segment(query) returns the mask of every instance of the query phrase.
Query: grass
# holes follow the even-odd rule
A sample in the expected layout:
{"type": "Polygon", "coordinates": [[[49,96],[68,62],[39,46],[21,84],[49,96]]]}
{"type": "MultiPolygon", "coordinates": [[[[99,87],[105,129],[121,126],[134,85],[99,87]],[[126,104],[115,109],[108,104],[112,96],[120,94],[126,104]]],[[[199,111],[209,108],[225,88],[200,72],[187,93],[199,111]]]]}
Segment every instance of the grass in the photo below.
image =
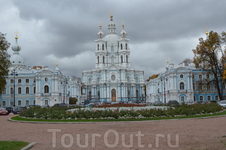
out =
{"type": "Polygon", "coordinates": [[[28,145],[29,143],[28,142],[16,141],[0,141],[0,150],[19,150],[28,145]]]}
{"type": "Polygon", "coordinates": [[[19,121],[24,121],[41,122],[102,122],[119,121],[143,121],[154,120],[158,120],[175,119],[180,119],[195,118],[212,117],[216,116],[225,115],[226,115],[226,111],[224,111],[219,113],[213,114],[200,115],[190,116],[186,116],[170,117],[147,118],[143,118],[137,119],[138,118],[132,119],[133,118],[125,119],[88,119],[72,120],[50,120],[46,119],[48,120],[42,119],[32,119],[22,118],[18,116],[13,117],[10,119],[14,120],[19,121]]]}

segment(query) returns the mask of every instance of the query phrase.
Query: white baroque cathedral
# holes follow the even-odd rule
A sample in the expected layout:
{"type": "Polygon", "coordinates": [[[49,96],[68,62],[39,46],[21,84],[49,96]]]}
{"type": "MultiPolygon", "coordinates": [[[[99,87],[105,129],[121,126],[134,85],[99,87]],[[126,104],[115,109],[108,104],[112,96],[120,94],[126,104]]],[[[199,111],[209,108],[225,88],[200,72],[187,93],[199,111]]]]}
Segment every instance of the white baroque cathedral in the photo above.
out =
{"type": "Polygon", "coordinates": [[[95,69],[91,70],[83,71],[82,76],[83,88],[82,92],[86,95],[88,100],[112,101],[120,102],[118,101],[123,101],[144,100],[145,95],[144,94],[144,84],[145,86],[144,77],[144,71],[135,70],[130,67],[130,54],[129,39],[126,38],[127,34],[124,29],[124,25],[122,25],[122,30],[118,36],[116,30],[116,26],[113,21],[113,17],[111,14],[110,18],[110,22],[108,25],[108,33],[105,37],[102,30],[102,26],[100,24],[100,30],[97,34],[99,38],[96,40],[95,55],[96,60],[95,63],[95,69]]]}

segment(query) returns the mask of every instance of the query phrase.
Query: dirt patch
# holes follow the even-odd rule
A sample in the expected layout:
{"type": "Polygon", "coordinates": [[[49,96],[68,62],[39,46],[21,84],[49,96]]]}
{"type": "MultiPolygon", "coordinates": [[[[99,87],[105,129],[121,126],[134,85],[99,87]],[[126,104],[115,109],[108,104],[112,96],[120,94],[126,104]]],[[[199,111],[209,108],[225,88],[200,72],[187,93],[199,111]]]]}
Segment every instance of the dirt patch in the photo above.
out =
{"type": "Polygon", "coordinates": [[[109,122],[89,123],[63,124],[42,124],[22,123],[6,121],[7,119],[15,115],[11,114],[7,116],[0,116],[0,134],[1,132],[0,140],[9,140],[33,142],[38,142],[31,150],[48,150],[53,149],[60,150],[64,149],[71,150],[88,150],[106,150],[110,149],[127,150],[171,150],[169,149],[178,150],[226,150],[226,137],[222,137],[226,134],[226,118],[225,116],[201,119],[184,119],[153,121],[131,122],[109,122]]]}

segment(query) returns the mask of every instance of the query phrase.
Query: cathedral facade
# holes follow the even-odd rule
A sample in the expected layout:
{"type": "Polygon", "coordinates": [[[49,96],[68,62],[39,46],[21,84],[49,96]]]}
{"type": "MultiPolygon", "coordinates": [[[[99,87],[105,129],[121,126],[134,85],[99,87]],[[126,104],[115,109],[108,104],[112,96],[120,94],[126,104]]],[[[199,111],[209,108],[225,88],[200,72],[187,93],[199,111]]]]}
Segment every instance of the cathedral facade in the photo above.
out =
{"type": "Polygon", "coordinates": [[[135,70],[130,67],[130,54],[129,39],[126,38],[127,34],[124,29],[124,25],[122,25],[122,30],[118,36],[116,33],[116,26],[113,21],[113,17],[111,14],[110,18],[110,22],[108,25],[108,33],[105,37],[102,30],[102,26],[100,26],[100,30],[97,34],[99,38],[94,42],[96,42],[95,53],[95,69],[91,70],[83,71],[82,75],[83,89],[82,91],[84,95],[87,95],[87,100],[114,101],[112,102],[127,101],[140,100],[144,100],[144,71],[135,70]]]}

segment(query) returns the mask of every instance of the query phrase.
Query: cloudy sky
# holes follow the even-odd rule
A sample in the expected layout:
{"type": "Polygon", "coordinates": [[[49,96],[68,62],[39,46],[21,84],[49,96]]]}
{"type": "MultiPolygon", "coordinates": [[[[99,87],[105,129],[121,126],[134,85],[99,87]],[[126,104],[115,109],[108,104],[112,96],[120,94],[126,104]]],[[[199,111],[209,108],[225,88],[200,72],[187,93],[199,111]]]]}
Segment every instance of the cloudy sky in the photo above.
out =
{"type": "MultiPolygon", "coordinates": [[[[23,58],[27,66],[49,66],[50,69],[55,69],[55,65],[57,61],[62,72],[67,75],[74,75],[78,77],[82,77],[82,71],[94,69],[95,65],[94,50],[95,52],[95,41],[99,30],[100,20],[103,27],[103,31],[106,36],[107,30],[107,26],[110,21],[109,16],[113,14],[116,27],[117,33],[121,32],[122,21],[124,21],[127,38],[130,39],[131,59],[131,65],[133,69],[144,70],[146,79],[153,74],[165,71],[166,61],[172,62],[176,66],[186,58],[193,58],[192,48],[193,50],[198,43],[198,39],[205,36],[206,26],[210,30],[219,32],[226,31],[226,0],[129,0],[36,0],[0,0],[0,32],[7,34],[6,39],[13,45],[15,42],[15,32],[18,31],[19,38],[18,43],[22,48],[20,53],[23,58]]],[[[14,54],[10,47],[9,54],[14,54]]]]}

